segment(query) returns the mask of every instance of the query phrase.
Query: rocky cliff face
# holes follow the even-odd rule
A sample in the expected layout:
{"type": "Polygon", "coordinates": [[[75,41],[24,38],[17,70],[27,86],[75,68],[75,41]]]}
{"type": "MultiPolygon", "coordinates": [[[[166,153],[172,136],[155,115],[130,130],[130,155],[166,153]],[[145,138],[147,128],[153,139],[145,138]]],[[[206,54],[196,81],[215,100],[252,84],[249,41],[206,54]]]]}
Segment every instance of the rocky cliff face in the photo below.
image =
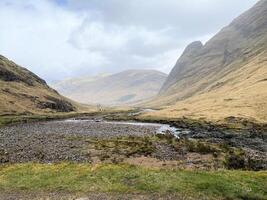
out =
{"type": "Polygon", "coordinates": [[[209,90],[220,83],[220,79],[233,71],[241,68],[255,56],[266,51],[267,37],[267,0],[263,0],[259,2],[252,8],[233,21],[230,25],[224,28],[215,36],[203,46],[200,42],[194,42],[187,47],[168,77],[160,92],[160,95],[170,95],[177,92],[177,99],[184,99],[209,90]]]}
{"type": "Polygon", "coordinates": [[[175,67],[173,68],[168,77],[166,81],[162,87],[160,91],[160,94],[164,94],[166,90],[174,84],[175,84],[177,80],[177,76],[179,76],[179,74],[182,74],[186,72],[188,64],[190,63],[192,58],[197,57],[200,52],[203,46],[203,44],[199,41],[195,41],[197,42],[193,42],[187,46],[182,55],[177,62],[175,67]]]}
{"type": "Polygon", "coordinates": [[[2,56],[0,56],[0,97],[1,101],[0,110],[0,114],[4,115],[7,114],[28,114],[52,112],[67,112],[74,111],[75,107],[70,101],[65,98],[61,96],[54,90],[48,86],[44,80],[40,78],[36,75],[25,68],[19,66],[13,62],[2,56]]]}
{"type": "Polygon", "coordinates": [[[267,83],[266,79],[267,75],[267,0],[261,0],[252,8],[237,18],[228,26],[223,29],[204,45],[199,42],[194,42],[187,47],[182,55],[177,62],[160,91],[158,97],[146,105],[151,106],[159,107],[161,106],[170,106],[158,114],[159,116],[174,117],[188,116],[198,118],[220,119],[232,116],[237,116],[243,118],[251,118],[263,121],[267,121],[267,83]]]}

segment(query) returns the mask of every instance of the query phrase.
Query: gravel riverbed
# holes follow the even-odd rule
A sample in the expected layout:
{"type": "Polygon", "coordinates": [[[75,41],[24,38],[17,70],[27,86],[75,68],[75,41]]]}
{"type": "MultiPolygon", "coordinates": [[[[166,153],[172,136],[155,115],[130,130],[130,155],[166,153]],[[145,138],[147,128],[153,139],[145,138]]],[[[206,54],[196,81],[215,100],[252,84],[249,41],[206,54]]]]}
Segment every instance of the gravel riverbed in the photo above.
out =
{"type": "MultiPolygon", "coordinates": [[[[242,148],[246,153],[248,160],[255,160],[257,169],[267,169],[266,143],[267,145],[265,134],[244,133],[240,133],[218,130],[211,130],[191,128],[177,128],[157,123],[124,122],[114,121],[105,121],[101,119],[92,119],[71,119],[58,121],[36,122],[17,124],[7,126],[0,128],[0,163],[20,163],[29,162],[52,163],[66,161],[84,163],[84,162],[93,163],[105,160],[113,160],[113,158],[121,160],[131,157],[137,157],[149,155],[160,160],[174,160],[178,161],[191,159],[193,155],[187,154],[190,148],[188,146],[175,149],[175,145],[160,141],[156,142],[152,140],[135,139],[141,137],[152,136],[159,133],[171,133],[182,139],[195,140],[207,142],[217,145],[224,144],[230,147],[242,148]]],[[[192,160],[203,160],[202,152],[198,153],[198,158],[192,160]]]]}
{"type": "Polygon", "coordinates": [[[87,138],[107,138],[130,135],[133,136],[143,136],[153,134],[162,126],[159,124],[132,123],[96,121],[92,120],[65,120],[63,121],[56,121],[40,122],[20,124],[12,125],[0,128],[0,163],[10,162],[11,163],[35,161],[42,162],[72,161],[77,162],[90,162],[90,156],[87,150],[88,146],[87,138]]]}

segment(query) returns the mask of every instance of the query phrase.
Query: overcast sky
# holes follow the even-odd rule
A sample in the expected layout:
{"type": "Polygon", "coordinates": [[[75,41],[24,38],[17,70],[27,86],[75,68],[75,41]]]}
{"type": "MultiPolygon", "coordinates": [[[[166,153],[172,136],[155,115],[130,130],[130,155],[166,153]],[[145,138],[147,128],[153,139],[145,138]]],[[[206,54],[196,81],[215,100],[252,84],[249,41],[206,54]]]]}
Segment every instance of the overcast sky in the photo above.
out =
{"type": "Polygon", "coordinates": [[[113,73],[128,69],[156,69],[168,73],[171,69],[187,44],[198,39],[205,42],[209,39],[224,26],[230,23],[233,19],[256,3],[258,0],[0,0],[0,53],[19,64],[29,69],[48,81],[83,75],[92,75],[105,72],[113,73]]]}

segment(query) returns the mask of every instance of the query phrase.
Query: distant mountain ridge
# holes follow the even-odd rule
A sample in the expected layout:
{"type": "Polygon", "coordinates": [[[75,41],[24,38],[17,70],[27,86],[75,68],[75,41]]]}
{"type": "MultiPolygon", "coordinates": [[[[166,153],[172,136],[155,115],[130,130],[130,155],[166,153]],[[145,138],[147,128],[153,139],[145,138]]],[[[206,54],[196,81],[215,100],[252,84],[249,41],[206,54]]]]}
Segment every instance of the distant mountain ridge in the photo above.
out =
{"type": "Polygon", "coordinates": [[[116,74],[100,76],[90,77],[84,77],[72,79],[64,80],[52,85],[53,87],[66,96],[77,101],[82,103],[93,104],[116,105],[127,105],[131,104],[148,99],[156,95],[165,80],[167,75],[161,72],[154,70],[128,70],[116,74]]]}
{"type": "Polygon", "coordinates": [[[56,91],[48,86],[45,81],[30,71],[18,65],[4,57],[0,55],[0,98],[1,102],[0,109],[0,115],[23,114],[36,114],[56,112],[70,112],[76,110],[76,106],[69,100],[62,96],[56,91]]]}
{"type": "Polygon", "coordinates": [[[261,120],[267,120],[267,83],[266,79],[267,75],[267,0],[261,0],[253,7],[237,18],[228,26],[223,29],[204,45],[199,41],[191,43],[186,49],[175,65],[161,89],[158,97],[148,104],[151,106],[171,106],[162,112],[172,112],[173,116],[184,115],[203,117],[209,117],[213,116],[216,118],[226,117],[232,115],[242,117],[252,117],[261,120]]]}

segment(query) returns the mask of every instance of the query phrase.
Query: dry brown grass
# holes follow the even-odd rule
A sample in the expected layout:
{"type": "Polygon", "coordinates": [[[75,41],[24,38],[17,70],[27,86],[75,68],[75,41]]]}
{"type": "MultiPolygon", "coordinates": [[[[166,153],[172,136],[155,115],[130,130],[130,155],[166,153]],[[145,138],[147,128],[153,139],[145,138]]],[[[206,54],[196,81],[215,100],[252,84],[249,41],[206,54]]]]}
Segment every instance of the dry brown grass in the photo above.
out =
{"type": "MultiPolygon", "coordinates": [[[[196,119],[200,119],[200,118],[213,121],[220,121],[228,117],[232,116],[244,118],[261,122],[267,122],[267,79],[266,81],[267,73],[267,60],[264,60],[267,54],[265,53],[254,58],[252,61],[235,71],[222,78],[220,82],[226,83],[218,88],[211,89],[202,93],[182,101],[179,101],[173,105],[162,107],[163,109],[157,112],[145,114],[143,117],[161,118],[177,118],[185,116],[196,119]]],[[[163,97],[159,98],[150,105],[156,107],[160,106],[175,99],[175,93],[173,96],[163,97]]]]}
{"type": "Polygon", "coordinates": [[[209,120],[222,120],[227,117],[233,116],[263,122],[267,122],[267,38],[266,32],[267,28],[266,24],[267,18],[267,0],[261,0],[252,8],[237,18],[228,26],[224,28],[204,45],[201,47],[201,43],[193,43],[186,48],[185,53],[181,56],[164,85],[158,97],[147,104],[147,106],[161,107],[163,110],[155,113],[147,114],[147,116],[161,118],[176,118],[184,116],[192,118],[203,118],[209,120]]]}
{"type": "Polygon", "coordinates": [[[68,99],[58,94],[51,89],[43,86],[44,85],[39,84],[29,87],[23,83],[17,82],[10,82],[0,81],[0,87],[2,91],[0,93],[0,111],[1,115],[13,115],[42,114],[53,113],[57,112],[50,109],[41,109],[37,107],[36,103],[33,99],[38,97],[38,101],[47,101],[47,96],[53,97],[62,100],[70,102],[77,108],[76,112],[92,112],[97,110],[95,106],[91,106],[79,104],[68,99]]]}

